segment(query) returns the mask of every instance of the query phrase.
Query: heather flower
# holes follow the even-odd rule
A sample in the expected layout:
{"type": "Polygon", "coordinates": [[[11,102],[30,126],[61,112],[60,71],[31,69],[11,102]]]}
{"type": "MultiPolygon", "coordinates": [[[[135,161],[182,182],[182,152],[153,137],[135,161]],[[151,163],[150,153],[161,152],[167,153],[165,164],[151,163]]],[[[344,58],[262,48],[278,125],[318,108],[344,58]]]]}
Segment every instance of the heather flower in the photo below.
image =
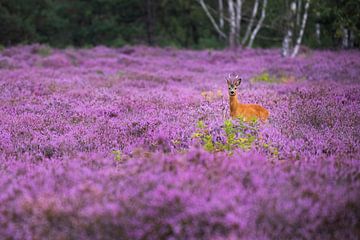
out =
{"type": "Polygon", "coordinates": [[[360,215],[360,180],[359,175],[360,124],[359,51],[313,51],[309,56],[293,59],[282,59],[277,50],[199,51],[139,46],[116,49],[101,47],[90,49],[53,49],[40,45],[5,48],[0,55],[0,237],[12,239],[266,239],[272,238],[289,239],[357,239],[360,215]],[[199,122],[204,123],[210,141],[226,143],[232,132],[227,136],[223,125],[229,117],[229,107],[224,76],[230,72],[238,72],[244,80],[238,94],[239,100],[245,103],[258,103],[270,110],[270,119],[265,123],[236,133],[233,137],[256,136],[254,142],[245,148],[235,147],[230,151],[207,151],[193,136],[199,122]],[[265,73],[274,78],[289,77],[291,81],[249,81],[265,73]]]}

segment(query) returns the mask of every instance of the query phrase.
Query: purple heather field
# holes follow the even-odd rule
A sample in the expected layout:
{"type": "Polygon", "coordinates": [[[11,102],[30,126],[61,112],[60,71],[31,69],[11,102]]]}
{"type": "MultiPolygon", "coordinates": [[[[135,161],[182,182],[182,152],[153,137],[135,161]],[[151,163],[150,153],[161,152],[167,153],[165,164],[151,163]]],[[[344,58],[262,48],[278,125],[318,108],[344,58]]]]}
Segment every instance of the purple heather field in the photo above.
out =
{"type": "Polygon", "coordinates": [[[236,50],[183,50],[139,46],[114,49],[99,46],[91,49],[54,49],[41,45],[30,45],[2,49],[0,57],[0,239],[286,239],[360,239],[360,51],[305,51],[294,59],[282,58],[279,49],[236,50]],[[230,149],[210,148],[216,142],[225,147],[229,138],[225,129],[229,113],[229,101],[225,76],[233,71],[243,77],[237,96],[243,103],[258,103],[270,110],[270,119],[265,123],[255,123],[250,126],[235,120],[231,123],[237,137],[240,133],[252,139],[248,145],[234,145],[230,149]]]}

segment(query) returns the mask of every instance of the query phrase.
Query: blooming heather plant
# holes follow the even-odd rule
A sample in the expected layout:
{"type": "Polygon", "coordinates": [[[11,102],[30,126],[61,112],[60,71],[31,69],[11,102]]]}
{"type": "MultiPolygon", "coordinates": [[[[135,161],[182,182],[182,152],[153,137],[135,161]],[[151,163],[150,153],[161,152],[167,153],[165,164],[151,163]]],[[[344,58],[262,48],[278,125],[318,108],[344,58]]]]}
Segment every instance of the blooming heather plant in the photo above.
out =
{"type": "Polygon", "coordinates": [[[130,47],[114,49],[99,46],[91,49],[52,49],[39,45],[5,48],[0,54],[0,234],[3,239],[345,239],[358,239],[360,226],[360,53],[356,51],[313,51],[310,55],[293,59],[283,59],[278,54],[278,50],[196,51],[166,48],[130,47]],[[260,104],[272,112],[269,120],[253,128],[238,129],[241,124],[229,122],[229,101],[227,97],[225,76],[231,72],[239,73],[244,79],[237,95],[242,102],[260,104]],[[277,77],[289,77],[280,81],[249,81],[265,73],[277,77]],[[205,150],[191,137],[197,132],[203,145],[215,148],[205,150]],[[199,129],[197,123],[205,123],[199,129]],[[239,145],[241,138],[247,139],[239,145]]]}

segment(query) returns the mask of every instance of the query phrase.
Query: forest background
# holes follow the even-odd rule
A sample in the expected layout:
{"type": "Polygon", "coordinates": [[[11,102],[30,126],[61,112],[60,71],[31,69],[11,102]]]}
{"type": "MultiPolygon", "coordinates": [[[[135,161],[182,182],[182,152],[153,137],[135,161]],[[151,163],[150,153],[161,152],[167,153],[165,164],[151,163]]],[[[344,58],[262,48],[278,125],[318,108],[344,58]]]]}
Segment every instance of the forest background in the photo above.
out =
{"type": "MultiPolygon", "coordinates": [[[[233,45],[246,47],[281,47],[289,29],[293,30],[290,40],[294,45],[298,37],[304,15],[307,0],[269,0],[264,8],[264,0],[208,0],[204,1],[194,0],[63,0],[0,0],[0,44],[4,47],[19,44],[44,43],[54,47],[89,47],[100,45],[119,47],[129,44],[145,44],[149,45],[199,49],[228,47],[231,43],[227,32],[231,31],[231,18],[228,5],[233,3],[235,14],[234,20],[239,21],[239,32],[233,45]],[[260,28],[251,46],[244,39],[249,23],[253,20],[250,33],[255,29],[262,16],[262,12],[266,13],[260,28]],[[200,3],[205,3],[208,12],[214,21],[213,23],[200,3]],[[221,32],[225,32],[225,37],[221,36],[221,32]],[[241,11],[236,12],[239,6],[241,11]],[[257,8],[254,16],[255,7],[257,8]]],[[[356,0],[311,0],[309,5],[305,31],[301,43],[311,48],[358,48],[360,37],[360,1],[356,0]]]]}

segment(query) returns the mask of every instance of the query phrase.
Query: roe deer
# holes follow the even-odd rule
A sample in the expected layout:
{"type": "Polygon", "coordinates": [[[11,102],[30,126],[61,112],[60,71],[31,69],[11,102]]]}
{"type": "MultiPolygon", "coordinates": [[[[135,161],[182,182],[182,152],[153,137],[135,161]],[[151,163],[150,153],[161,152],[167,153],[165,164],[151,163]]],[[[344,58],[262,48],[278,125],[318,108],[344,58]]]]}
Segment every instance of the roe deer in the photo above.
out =
{"type": "Polygon", "coordinates": [[[244,121],[250,121],[254,119],[254,118],[259,119],[264,122],[268,119],[269,113],[269,111],[263,107],[257,104],[243,104],[238,101],[236,91],[237,88],[240,84],[242,80],[238,75],[232,77],[230,73],[229,76],[226,78],[228,86],[230,99],[230,116],[233,118],[241,117],[244,121]]]}

